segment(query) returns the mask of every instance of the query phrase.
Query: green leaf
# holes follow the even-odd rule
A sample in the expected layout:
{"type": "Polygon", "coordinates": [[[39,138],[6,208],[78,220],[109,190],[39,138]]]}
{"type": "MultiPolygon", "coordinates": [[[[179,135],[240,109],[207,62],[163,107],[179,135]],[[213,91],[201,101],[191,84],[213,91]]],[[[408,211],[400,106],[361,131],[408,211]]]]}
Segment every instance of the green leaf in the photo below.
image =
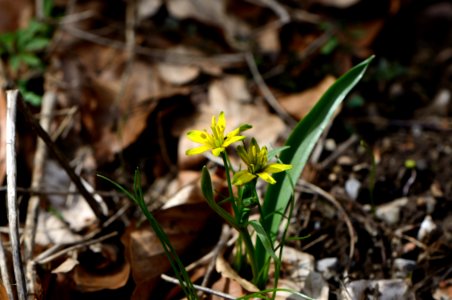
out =
{"type": "Polygon", "coordinates": [[[32,39],[30,42],[25,45],[24,50],[27,51],[32,52],[39,51],[44,49],[49,45],[50,41],[48,38],[40,38],[39,37],[32,39]]]}
{"type": "Polygon", "coordinates": [[[291,147],[289,146],[284,146],[282,147],[274,148],[268,151],[267,157],[269,161],[270,160],[274,158],[274,157],[278,155],[285,150],[291,147]]]}
{"type": "Polygon", "coordinates": [[[15,72],[19,69],[21,61],[21,59],[19,55],[14,55],[10,57],[9,62],[10,68],[15,72]]]}
{"type": "MultiPolygon", "coordinates": [[[[360,80],[363,76],[369,64],[373,60],[373,56],[354,67],[336,81],[325,93],[317,103],[305,117],[299,122],[290,135],[285,145],[291,147],[280,154],[280,160],[284,163],[293,165],[293,168],[283,173],[274,174],[274,177],[277,183],[268,187],[262,208],[261,223],[264,229],[270,236],[271,241],[273,242],[277,234],[283,215],[288,207],[289,201],[293,192],[293,181],[297,181],[301,174],[316,143],[338,107],[345,97],[360,80]]],[[[256,243],[256,255],[258,263],[258,267],[264,268],[269,255],[259,239],[256,243]]],[[[264,284],[267,278],[262,278],[260,284],[264,284]]]]}
{"type": "Polygon", "coordinates": [[[18,55],[17,55],[21,61],[25,63],[27,65],[33,68],[38,68],[42,66],[42,62],[40,58],[37,56],[33,54],[27,53],[22,53],[18,55]]]}
{"type": "Polygon", "coordinates": [[[8,53],[9,54],[13,54],[14,50],[14,42],[16,38],[16,37],[15,33],[11,32],[8,32],[0,35],[0,54],[8,53]]]}
{"type": "Polygon", "coordinates": [[[204,196],[209,206],[219,215],[232,226],[235,228],[238,228],[238,225],[232,216],[216,203],[214,196],[211,178],[208,170],[205,165],[202,170],[201,181],[201,189],[204,196]]]}
{"type": "Polygon", "coordinates": [[[255,220],[250,220],[252,221],[247,222],[252,226],[256,233],[258,238],[261,242],[266,251],[274,260],[278,265],[279,263],[279,258],[276,254],[273,248],[272,243],[267,233],[262,226],[259,221],[255,220]]]}

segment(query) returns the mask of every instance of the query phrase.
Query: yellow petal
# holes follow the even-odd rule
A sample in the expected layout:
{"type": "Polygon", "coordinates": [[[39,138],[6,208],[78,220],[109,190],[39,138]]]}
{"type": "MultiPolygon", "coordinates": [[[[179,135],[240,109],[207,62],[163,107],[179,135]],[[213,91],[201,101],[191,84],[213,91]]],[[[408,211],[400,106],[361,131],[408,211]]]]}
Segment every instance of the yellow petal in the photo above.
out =
{"type": "Polygon", "coordinates": [[[200,154],[206,151],[208,151],[212,148],[209,146],[203,145],[198,147],[189,149],[186,151],[186,155],[188,155],[188,156],[200,154]]]}
{"type": "Polygon", "coordinates": [[[270,174],[265,172],[260,172],[262,173],[257,173],[258,176],[265,181],[271,184],[272,184],[276,183],[276,179],[275,181],[274,179],[270,174]]]}
{"type": "Polygon", "coordinates": [[[187,133],[187,136],[191,141],[202,144],[208,144],[209,142],[209,135],[206,131],[196,130],[192,130],[187,133]]]}
{"type": "Polygon", "coordinates": [[[234,136],[232,137],[227,137],[225,141],[223,143],[223,147],[227,147],[233,143],[240,141],[246,138],[244,137],[246,136],[234,136]]]}
{"type": "Polygon", "coordinates": [[[217,125],[222,131],[224,134],[224,130],[226,126],[226,122],[224,112],[221,112],[218,118],[218,122],[217,125]]]}
{"type": "Polygon", "coordinates": [[[218,156],[222,153],[220,152],[222,152],[226,149],[223,147],[220,147],[212,149],[212,151],[213,155],[218,156]]]}
{"type": "Polygon", "coordinates": [[[243,146],[239,145],[240,146],[237,146],[236,150],[239,156],[246,165],[249,166],[251,163],[250,158],[249,160],[248,154],[243,146]]]}
{"type": "Polygon", "coordinates": [[[247,183],[254,179],[257,176],[253,174],[246,170],[241,170],[243,171],[239,171],[234,174],[233,177],[232,183],[235,185],[242,185],[247,183]]]}
{"type": "Polygon", "coordinates": [[[272,164],[267,165],[264,170],[264,172],[271,173],[278,173],[287,170],[291,169],[292,167],[291,165],[287,164],[272,163],[272,164]]]}

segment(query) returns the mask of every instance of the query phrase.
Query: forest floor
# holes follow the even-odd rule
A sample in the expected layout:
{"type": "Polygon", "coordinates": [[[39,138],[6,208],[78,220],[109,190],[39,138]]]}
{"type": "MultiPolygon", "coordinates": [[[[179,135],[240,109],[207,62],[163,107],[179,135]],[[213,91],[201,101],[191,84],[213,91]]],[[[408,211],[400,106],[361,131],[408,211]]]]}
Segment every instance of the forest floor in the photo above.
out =
{"type": "MultiPolygon", "coordinates": [[[[280,283],[317,299],[452,299],[452,2],[444,1],[385,0],[240,1],[236,0],[196,1],[185,0],[75,1],[64,0],[44,1],[43,22],[30,21],[38,10],[30,0],[0,1],[0,82],[5,90],[17,87],[35,118],[28,117],[22,107],[17,114],[17,182],[23,267],[29,292],[39,299],[182,299],[178,285],[161,279],[161,274],[172,274],[161,246],[137,206],[96,174],[101,174],[132,190],[134,170],[140,169],[145,200],[184,261],[194,282],[238,298],[249,293],[245,274],[232,274],[228,260],[232,247],[227,241],[235,236],[207,206],[198,186],[202,165],[219,166],[213,155],[185,156],[185,151],[194,145],[185,137],[188,130],[208,128],[213,115],[225,112],[228,130],[245,123],[254,125],[247,135],[255,137],[263,146],[280,147],[296,125],[337,78],[368,57],[376,55],[362,80],[348,95],[317,144],[299,182],[288,234],[304,238],[287,242],[280,283]],[[47,147],[38,142],[43,137],[29,124],[38,119],[50,138],[47,147]],[[68,166],[84,183],[77,183],[68,174],[68,166]],[[87,191],[84,198],[79,195],[81,184],[87,191]]],[[[10,235],[5,192],[0,211],[0,233],[10,277],[13,282],[10,235]]],[[[6,95],[0,94],[1,137],[6,135],[6,95]]],[[[0,180],[6,183],[6,145],[0,145],[0,180]]],[[[0,299],[8,294],[3,272],[0,299]]],[[[216,186],[224,174],[218,167],[214,179],[216,186]]],[[[296,299],[281,295],[279,299],[296,299]]]]}

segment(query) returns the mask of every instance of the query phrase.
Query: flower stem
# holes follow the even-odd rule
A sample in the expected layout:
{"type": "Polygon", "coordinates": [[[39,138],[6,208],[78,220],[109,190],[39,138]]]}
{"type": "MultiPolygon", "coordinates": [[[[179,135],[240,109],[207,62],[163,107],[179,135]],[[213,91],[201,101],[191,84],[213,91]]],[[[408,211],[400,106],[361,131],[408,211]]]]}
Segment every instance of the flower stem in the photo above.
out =
{"type": "Polygon", "coordinates": [[[230,175],[230,168],[227,155],[225,151],[224,150],[221,154],[224,164],[227,181],[228,188],[229,192],[229,196],[231,200],[231,204],[233,208],[234,212],[236,216],[240,214],[239,213],[237,206],[235,202],[235,199],[232,188],[232,183],[230,175]]]}

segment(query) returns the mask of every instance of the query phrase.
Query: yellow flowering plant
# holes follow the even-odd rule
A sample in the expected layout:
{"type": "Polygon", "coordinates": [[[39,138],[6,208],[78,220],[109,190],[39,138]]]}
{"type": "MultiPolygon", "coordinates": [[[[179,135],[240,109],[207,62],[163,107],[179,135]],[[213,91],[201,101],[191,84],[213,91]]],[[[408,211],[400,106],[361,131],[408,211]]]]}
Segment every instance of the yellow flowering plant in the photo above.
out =
{"type": "MultiPolygon", "coordinates": [[[[312,299],[299,292],[277,287],[282,251],[285,241],[286,227],[278,244],[279,231],[282,220],[291,214],[294,187],[316,143],[340,104],[355,85],[360,81],[373,58],[370,57],[353,68],[341,77],[329,88],[312,109],[293,129],[283,147],[269,151],[266,146],[260,147],[256,140],[252,139],[247,143],[242,133],[252,127],[247,124],[240,126],[226,134],[226,119],[223,112],[217,117],[212,117],[210,132],[206,130],[192,130],[187,133],[187,138],[201,145],[186,151],[186,155],[198,155],[210,150],[214,156],[221,156],[225,170],[229,195],[219,203],[227,201],[231,204],[232,212],[227,211],[216,201],[210,175],[206,166],[202,168],[201,188],[208,205],[228,223],[240,233],[237,245],[236,266],[239,270],[244,263],[248,263],[252,273],[252,281],[261,291],[244,296],[237,299],[250,299],[254,297],[269,299],[266,294],[272,291],[274,300],[276,291],[288,291],[305,299],[312,299]],[[238,155],[245,165],[243,169],[233,170],[226,149],[236,142],[243,142],[236,149],[238,155]],[[258,178],[269,184],[261,200],[258,196],[256,186],[258,178]],[[268,282],[271,260],[275,267],[273,288],[265,289],[268,282]],[[259,220],[250,220],[249,216],[252,208],[256,208],[260,216],[259,220]],[[271,162],[276,153],[280,153],[279,162],[271,162]],[[252,240],[252,233],[257,237],[252,240]]],[[[199,299],[195,287],[166,234],[148,209],[142,193],[139,173],[137,170],[134,180],[133,193],[108,178],[100,176],[110,182],[137,204],[144,214],[160,240],[166,255],[187,299],[199,299]]]]}
{"type": "MultiPolygon", "coordinates": [[[[246,124],[233,130],[225,135],[226,121],[225,115],[222,111],[217,118],[213,115],[211,125],[211,134],[206,130],[192,130],[187,133],[187,138],[201,145],[186,151],[186,155],[195,155],[210,151],[213,155],[222,157],[226,175],[229,193],[228,197],[221,202],[228,201],[231,205],[233,213],[229,213],[216,202],[212,188],[210,176],[206,168],[203,169],[202,186],[203,193],[210,207],[240,233],[237,245],[235,267],[240,270],[245,262],[249,262],[254,283],[260,275],[256,264],[255,255],[255,244],[251,237],[250,227],[260,233],[259,237],[269,244],[270,238],[262,229],[258,221],[249,221],[251,209],[260,205],[256,188],[257,178],[274,185],[276,181],[271,174],[282,172],[291,169],[291,165],[273,162],[269,162],[269,153],[266,146],[260,147],[253,137],[247,145],[244,136],[240,134],[253,126],[246,124]],[[236,152],[246,167],[242,170],[233,170],[226,148],[237,142],[244,143],[236,147],[236,152]],[[237,186],[234,194],[233,185],[237,186]]],[[[276,258],[276,254],[271,255],[276,258]]]]}

